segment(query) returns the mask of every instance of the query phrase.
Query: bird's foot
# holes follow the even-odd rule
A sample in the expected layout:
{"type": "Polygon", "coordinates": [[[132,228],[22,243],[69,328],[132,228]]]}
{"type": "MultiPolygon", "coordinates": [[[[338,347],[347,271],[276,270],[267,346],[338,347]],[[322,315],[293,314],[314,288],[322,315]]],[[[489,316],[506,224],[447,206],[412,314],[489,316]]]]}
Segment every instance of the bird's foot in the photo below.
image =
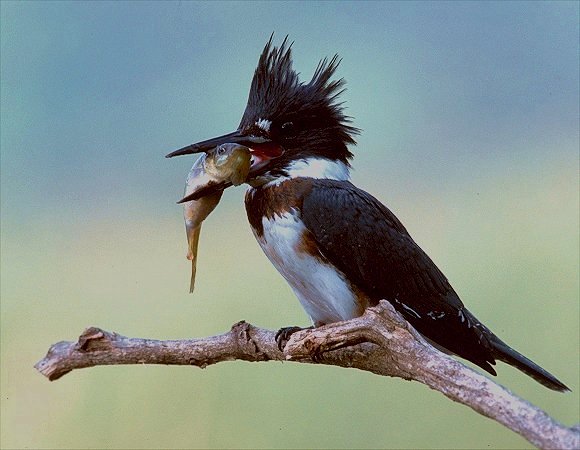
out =
{"type": "Polygon", "coordinates": [[[288,327],[283,327],[276,333],[275,338],[278,347],[281,352],[286,345],[291,335],[299,331],[309,329],[313,329],[313,327],[305,327],[292,326],[288,327]]]}

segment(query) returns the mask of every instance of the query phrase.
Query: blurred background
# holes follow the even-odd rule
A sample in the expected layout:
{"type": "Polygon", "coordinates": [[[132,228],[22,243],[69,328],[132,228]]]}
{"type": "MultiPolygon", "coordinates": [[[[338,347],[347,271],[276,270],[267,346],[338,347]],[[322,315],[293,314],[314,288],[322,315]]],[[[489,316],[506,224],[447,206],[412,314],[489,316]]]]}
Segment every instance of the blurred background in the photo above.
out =
{"type": "Polygon", "coordinates": [[[569,384],[572,394],[553,393],[512,368],[500,364],[498,381],[568,425],[579,422],[579,30],[578,2],[375,2],[371,3],[201,2],[1,2],[1,447],[6,448],[520,448],[530,445],[513,433],[421,385],[352,370],[294,364],[229,362],[207,368],[135,366],[101,367],[76,371],[51,384],[32,367],[57,340],[75,340],[86,326],[99,326],[128,336],[173,339],[220,334],[242,318],[266,329],[309,322],[287,285],[263,255],[251,235],[243,207],[244,188],[229,189],[202,231],[195,295],[188,295],[189,271],[180,199],[193,156],[164,160],[166,152],[234,129],[240,121],[257,58],[273,30],[278,44],[287,33],[294,42],[294,65],[308,81],[320,58],[338,53],[344,58],[338,73],[348,81],[347,112],[363,131],[355,148],[353,181],[389,206],[450,280],[468,307],[503,339],[569,384]]]}

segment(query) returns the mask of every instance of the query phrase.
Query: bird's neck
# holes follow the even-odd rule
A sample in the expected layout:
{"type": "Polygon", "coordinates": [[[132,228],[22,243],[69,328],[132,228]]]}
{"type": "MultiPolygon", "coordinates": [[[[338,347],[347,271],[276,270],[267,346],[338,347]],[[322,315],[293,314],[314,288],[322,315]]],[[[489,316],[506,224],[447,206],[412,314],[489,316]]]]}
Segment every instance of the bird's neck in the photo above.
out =
{"type": "Polygon", "coordinates": [[[350,168],[345,162],[320,157],[309,157],[291,161],[281,170],[275,175],[268,173],[249,182],[253,189],[277,186],[286,181],[293,180],[300,178],[327,179],[343,181],[349,180],[350,176],[350,168]]]}

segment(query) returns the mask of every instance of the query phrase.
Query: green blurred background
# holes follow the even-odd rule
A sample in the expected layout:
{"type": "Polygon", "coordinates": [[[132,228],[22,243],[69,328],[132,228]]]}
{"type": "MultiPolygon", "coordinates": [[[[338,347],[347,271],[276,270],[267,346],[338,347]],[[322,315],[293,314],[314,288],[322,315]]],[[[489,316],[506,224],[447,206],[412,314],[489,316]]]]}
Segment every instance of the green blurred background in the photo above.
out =
{"type": "Polygon", "coordinates": [[[498,381],[569,425],[579,420],[579,139],[578,2],[277,3],[126,2],[71,3],[1,1],[1,444],[3,448],[159,448],[197,447],[282,448],[522,448],[530,445],[513,433],[421,385],[345,369],[292,364],[229,362],[203,369],[183,367],[100,367],[74,372],[51,384],[32,368],[54,341],[75,339],[85,327],[95,325],[129,336],[165,339],[196,337],[222,333],[241,318],[266,328],[309,323],[298,302],[255,243],[246,222],[242,188],[228,190],[220,206],[203,227],[196,293],[188,296],[189,267],[181,209],[176,205],[193,158],[163,159],[167,151],[232,130],[238,125],[257,58],[271,32],[294,39],[295,67],[308,79],[320,58],[337,52],[344,58],[338,73],[349,81],[344,100],[362,133],[355,151],[353,181],[387,203],[446,274],[468,307],[502,338],[561,378],[574,392],[565,395],[551,392],[513,369],[500,364],[498,381]]]}

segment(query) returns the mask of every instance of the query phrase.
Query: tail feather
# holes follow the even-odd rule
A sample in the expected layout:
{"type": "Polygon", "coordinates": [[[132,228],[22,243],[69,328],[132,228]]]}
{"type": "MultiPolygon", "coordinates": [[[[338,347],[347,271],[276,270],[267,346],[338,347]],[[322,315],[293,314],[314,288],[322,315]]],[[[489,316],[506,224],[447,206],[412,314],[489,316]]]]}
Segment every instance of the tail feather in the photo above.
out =
{"type": "Polygon", "coordinates": [[[494,375],[496,375],[495,370],[488,363],[495,364],[495,359],[502,361],[516,368],[548,388],[557,391],[563,392],[570,391],[568,387],[547,371],[535,363],[512,348],[500,339],[471,313],[466,309],[461,310],[467,319],[467,323],[471,325],[471,329],[477,333],[479,338],[479,343],[485,343],[485,346],[491,358],[482,364],[480,361],[470,360],[494,375]]]}
{"type": "Polygon", "coordinates": [[[510,347],[498,338],[494,336],[491,342],[493,349],[492,353],[495,358],[515,367],[545,386],[553,390],[562,392],[571,391],[568,387],[551,374],[535,363],[510,347]]]}

